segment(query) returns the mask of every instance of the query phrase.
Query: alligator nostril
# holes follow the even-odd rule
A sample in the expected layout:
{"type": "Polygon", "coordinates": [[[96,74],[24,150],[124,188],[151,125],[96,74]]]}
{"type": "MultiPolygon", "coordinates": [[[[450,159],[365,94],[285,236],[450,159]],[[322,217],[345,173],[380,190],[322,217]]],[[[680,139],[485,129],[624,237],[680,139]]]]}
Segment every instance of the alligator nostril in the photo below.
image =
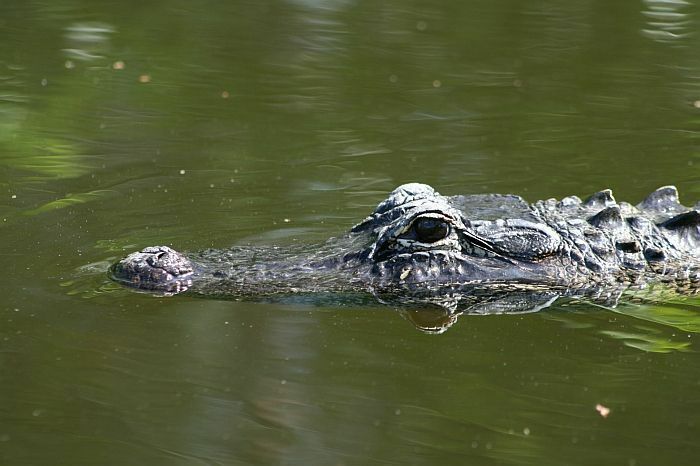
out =
{"type": "Polygon", "coordinates": [[[663,250],[653,247],[647,247],[644,251],[645,258],[649,261],[653,262],[657,262],[662,261],[666,259],[666,255],[663,250]]]}
{"type": "Polygon", "coordinates": [[[630,241],[626,242],[617,242],[616,245],[617,249],[627,253],[637,253],[641,251],[641,248],[638,242],[634,241],[630,241]]]}

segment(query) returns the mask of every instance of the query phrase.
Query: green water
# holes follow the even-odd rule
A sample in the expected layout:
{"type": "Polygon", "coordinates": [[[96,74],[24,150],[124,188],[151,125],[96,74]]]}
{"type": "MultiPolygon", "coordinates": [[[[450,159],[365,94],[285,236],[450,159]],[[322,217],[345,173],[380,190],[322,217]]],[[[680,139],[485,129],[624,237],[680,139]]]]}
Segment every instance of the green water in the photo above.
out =
{"type": "Polygon", "coordinates": [[[273,244],[314,241],[340,234],[361,219],[399,183],[421,180],[446,193],[512,192],[533,200],[612,188],[617,198],[637,202],[657,186],[676,184],[686,205],[700,200],[700,10],[695,1],[420,1],[290,0],[210,2],[124,2],[8,0],[0,5],[0,256],[4,260],[0,312],[0,464],[5,465],[690,465],[700,456],[700,300],[671,295],[656,304],[624,304],[614,309],[562,302],[538,313],[506,316],[464,316],[441,336],[418,332],[406,314],[387,305],[324,301],[281,304],[155,297],[120,288],[105,278],[108,265],[139,247],[162,243],[187,251],[238,244],[273,244]],[[598,403],[612,410],[606,418],[595,411],[598,403]]]}

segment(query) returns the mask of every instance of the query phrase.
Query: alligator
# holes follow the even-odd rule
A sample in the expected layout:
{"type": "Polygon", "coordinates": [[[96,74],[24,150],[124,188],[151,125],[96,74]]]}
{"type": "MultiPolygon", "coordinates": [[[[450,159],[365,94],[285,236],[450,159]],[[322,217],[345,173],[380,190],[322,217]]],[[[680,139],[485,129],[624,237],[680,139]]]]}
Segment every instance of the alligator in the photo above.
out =
{"type": "Polygon", "coordinates": [[[184,254],[165,246],[148,247],[129,255],[110,268],[111,277],[120,283],[152,293],[167,295],[182,293],[228,298],[315,293],[368,293],[383,301],[403,306],[435,304],[452,315],[463,312],[480,313],[533,311],[545,307],[558,297],[583,295],[613,302],[623,289],[661,282],[692,293],[700,287],[700,201],[692,209],[681,205],[676,187],[667,185],[656,190],[635,206],[616,201],[610,189],[600,191],[583,200],[576,196],[538,201],[531,205],[518,195],[487,194],[444,196],[426,184],[410,183],[397,187],[371,214],[344,235],[314,246],[278,247],[237,247],[184,254]]]}

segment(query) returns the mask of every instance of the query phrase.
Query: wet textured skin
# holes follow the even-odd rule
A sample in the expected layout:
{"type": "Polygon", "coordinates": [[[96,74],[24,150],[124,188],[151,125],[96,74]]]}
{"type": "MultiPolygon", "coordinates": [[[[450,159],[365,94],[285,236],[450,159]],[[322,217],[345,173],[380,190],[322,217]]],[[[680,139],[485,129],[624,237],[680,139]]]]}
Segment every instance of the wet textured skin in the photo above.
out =
{"type": "Polygon", "coordinates": [[[428,185],[413,183],[399,186],[372,213],[345,236],[299,250],[244,247],[184,254],[165,246],[150,247],[129,255],[111,268],[112,278],[129,286],[171,295],[183,291],[212,296],[243,296],[285,293],[349,292],[366,291],[383,294],[401,302],[436,302],[442,307],[463,307],[481,296],[490,298],[506,291],[509,297],[497,307],[531,310],[549,302],[552,294],[603,294],[635,284],[669,281],[684,289],[697,290],[700,273],[700,212],[680,205],[677,190],[671,186],[661,187],[636,206],[615,200],[610,190],[599,191],[584,201],[575,196],[528,203],[515,195],[442,196],[428,185]]]}

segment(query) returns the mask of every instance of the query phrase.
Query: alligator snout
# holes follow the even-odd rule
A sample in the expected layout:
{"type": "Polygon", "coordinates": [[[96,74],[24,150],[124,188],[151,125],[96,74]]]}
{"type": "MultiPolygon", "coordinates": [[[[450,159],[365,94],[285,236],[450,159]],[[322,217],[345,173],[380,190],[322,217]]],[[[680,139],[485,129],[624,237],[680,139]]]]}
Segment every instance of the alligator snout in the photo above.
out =
{"type": "Polygon", "coordinates": [[[182,254],[166,246],[146,247],[138,252],[132,253],[111,267],[112,277],[116,280],[137,288],[149,290],[160,291],[167,293],[178,293],[184,291],[191,286],[194,269],[193,263],[182,254]]]}

